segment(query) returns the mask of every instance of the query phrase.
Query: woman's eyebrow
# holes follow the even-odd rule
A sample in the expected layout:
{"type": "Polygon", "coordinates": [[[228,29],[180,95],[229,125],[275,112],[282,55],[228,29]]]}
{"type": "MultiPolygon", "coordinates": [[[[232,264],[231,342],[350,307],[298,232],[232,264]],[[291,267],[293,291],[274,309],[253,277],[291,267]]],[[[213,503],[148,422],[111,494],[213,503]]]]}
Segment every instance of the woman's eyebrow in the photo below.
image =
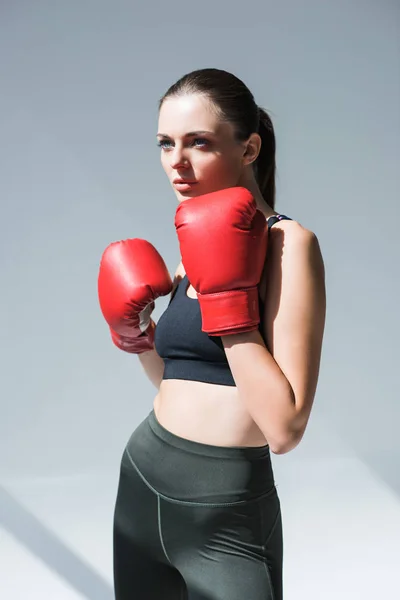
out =
{"type": "MultiPolygon", "coordinates": [[[[206,130],[197,130],[199,131],[194,131],[186,133],[185,135],[186,137],[190,137],[198,135],[209,134],[213,135],[213,132],[206,130]]],[[[157,133],[157,136],[169,138],[167,137],[171,137],[167,134],[161,133],[157,133]]]]}

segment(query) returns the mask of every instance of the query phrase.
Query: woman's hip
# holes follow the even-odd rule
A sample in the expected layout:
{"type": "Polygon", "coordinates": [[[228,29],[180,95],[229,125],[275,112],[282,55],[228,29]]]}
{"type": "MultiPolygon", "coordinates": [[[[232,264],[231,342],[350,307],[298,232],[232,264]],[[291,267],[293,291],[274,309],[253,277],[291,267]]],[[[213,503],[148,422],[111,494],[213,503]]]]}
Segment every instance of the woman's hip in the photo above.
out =
{"type": "Polygon", "coordinates": [[[138,471],[146,482],[157,494],[171,500],[196,503],[215,504],[224,504],[241,503],[258,499],[276,492],[269,447],[230,447],[205,444],[178,436],[163,427],[152,410],[133,432],[125,448],[126,457],[138,471]]]}

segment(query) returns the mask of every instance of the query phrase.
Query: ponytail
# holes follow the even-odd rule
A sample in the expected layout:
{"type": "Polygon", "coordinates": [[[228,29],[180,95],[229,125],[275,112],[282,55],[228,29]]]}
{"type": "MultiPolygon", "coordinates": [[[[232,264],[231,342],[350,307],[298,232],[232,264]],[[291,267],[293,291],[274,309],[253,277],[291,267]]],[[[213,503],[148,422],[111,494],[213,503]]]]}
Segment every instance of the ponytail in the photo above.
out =
{"type": "Polygon", "coordinates": [[[266,203],[273,209],[275,208],[275,182],[276,160],[275,154],[276,152],[276,143],[273,125],[271,119],[268,114],[263,108],[259,107],[259,127],[258,132],[261,138],[262,143],[259,155],[256,161],[256,177],[259,188],[266,203]]]}

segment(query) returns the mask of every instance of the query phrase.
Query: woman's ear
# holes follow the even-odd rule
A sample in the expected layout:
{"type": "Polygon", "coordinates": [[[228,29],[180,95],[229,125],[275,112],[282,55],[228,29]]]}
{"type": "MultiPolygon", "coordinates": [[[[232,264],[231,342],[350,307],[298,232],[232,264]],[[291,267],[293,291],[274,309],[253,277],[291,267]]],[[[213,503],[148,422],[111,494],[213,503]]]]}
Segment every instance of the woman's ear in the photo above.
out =
{"type": "Polygon", "coordinates": [[[248,165],[254,163],[257,159],[260,152],[261,146],[261,136],[257,133],[252,133],[248,139],[245,143],[245,149],[243,157],[244,164],[248,165]]]}

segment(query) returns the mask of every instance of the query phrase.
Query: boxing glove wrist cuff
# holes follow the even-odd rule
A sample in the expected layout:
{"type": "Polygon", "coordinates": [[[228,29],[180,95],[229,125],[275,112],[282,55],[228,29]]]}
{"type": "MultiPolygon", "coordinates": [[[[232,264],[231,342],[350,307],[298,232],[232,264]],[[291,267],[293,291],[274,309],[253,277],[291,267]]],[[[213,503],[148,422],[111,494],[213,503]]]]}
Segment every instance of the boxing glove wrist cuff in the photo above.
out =
{"type": "Polygon", "coordinates": [[[156,325],[152,319],[150,322],[149,326],[144,332],[140,332],[139,335],[129,337],[125,335],[121,335],[117,333],[110,328],[111,337],[115,346],[126,352],[134,354],[140,354],[154,349],[154,333],[156,325]]]}
{"type": "Polygon", "coordinates": [[[256,286],[250,288],[238,290],[206,294],[197,294],[201,311],[202,319],[202,331],[212,336],[221,336],[236,333],[243,333],[257,329],[260,321],[259,310],[258,289],[256,286]]]}

